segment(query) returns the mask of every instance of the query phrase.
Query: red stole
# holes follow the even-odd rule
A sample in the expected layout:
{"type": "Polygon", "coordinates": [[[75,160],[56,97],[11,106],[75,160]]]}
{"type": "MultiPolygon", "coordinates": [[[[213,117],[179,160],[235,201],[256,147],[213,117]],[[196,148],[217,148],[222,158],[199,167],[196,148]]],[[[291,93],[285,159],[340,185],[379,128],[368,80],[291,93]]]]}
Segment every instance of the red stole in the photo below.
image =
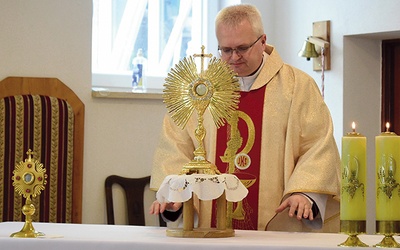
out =
{"type": "MultiPolygon", "coordinates": [[[[240,202],[232,204],[228,202],[228,222],[231,216],[233,229],[257,230],[258,220],[258,205],[260,164],[262,129],[262,119],[264,100],[265,87],[247,92],[241,92],[240,102],[239,104],[237,120],[233,119],[230,123],[223,126],[217,130],[216,157],[215,163],[221,173],[232,173],[236,175],[249,190],[249,194],[240,202]],[[227,150],[228,145],[230,150],[227,150]]],[[[212,222],[212,227],[216,226],[215,209],[215,201],[213,205],[212,222]]]]}

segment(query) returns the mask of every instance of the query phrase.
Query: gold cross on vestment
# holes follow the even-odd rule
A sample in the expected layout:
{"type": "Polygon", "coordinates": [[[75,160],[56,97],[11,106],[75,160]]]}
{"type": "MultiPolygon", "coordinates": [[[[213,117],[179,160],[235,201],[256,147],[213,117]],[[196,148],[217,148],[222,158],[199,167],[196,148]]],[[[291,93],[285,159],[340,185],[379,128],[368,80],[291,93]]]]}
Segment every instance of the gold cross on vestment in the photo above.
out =
{"type": "Polygon", "coordinates": [[[207,57],[211,58],[212,56],[212,54],[211,53],[207,54],[204,53],[205,47],[206,46],[202,45],[201,50],[201,54],[194,54],[194,57],[201,57],[201,67],[200,76],[203,76],[204,72],[204,58],[207,57]]]}

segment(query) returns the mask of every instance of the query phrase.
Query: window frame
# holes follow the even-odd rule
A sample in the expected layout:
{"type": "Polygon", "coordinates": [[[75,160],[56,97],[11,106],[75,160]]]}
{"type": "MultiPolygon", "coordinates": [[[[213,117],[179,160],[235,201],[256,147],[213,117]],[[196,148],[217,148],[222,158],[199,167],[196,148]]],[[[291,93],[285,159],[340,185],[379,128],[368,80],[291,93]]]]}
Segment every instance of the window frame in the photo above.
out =
{"type": "MultiPolygon", "coordinates": [[[[92,41],[92,80],[93,96],[110,96],[110,91],[122,92],[131,91],[131,80],[132,76],[130,71],[122,72],[111,72],[107,70],[100,71],[93,69],[93,65],[97,59],[96,50],[102,49],[92,41]]],[[[209,16],[215,16],[219,8],[219,1],[208,0],[202,1],[193,0],[193,8],[202,8],[201,15],[202,15],[200,29],[192,29],[192,39],[200,41],[198,45],[198,52],[203,42],[206,47],[207,52],[217,56],[217,44],[214,33],[214,19],[209,16]]],[[[143,92],[157,94],[162,93],[163,85],[167,72],[163,75],[156,75],[151,70],[147,76],[147,89],[143,92]]],[[[96,22],[102,21],[94,17],[93,18],[93,32],[92,30],[93,39],[104,39],[104,34],[95,33],[96,26],[95,28],[96,22]]],[[[149,52],[149,58],[156,56],[159,51],[156,50],[149,52]]],[[[150,41],[148,47],[159,47],[154,41],[150,41]]],[[[103,10],[99,10],[97,5],[93,4],[94,11],[105,11],[103,10]]],[[[166,48],[165,50],[172,55],[173,49],[166,48]]],[[[174,63],[178,63],[179,58],[174,60],[174,63]]],[[[112,0],[100,0],[105,1],[112,2],[112,0]]],[[[148,27],[151,27],[150,22],[148,27]]],[[[110,44],[105,45],[110,47],[110,44]]]]}

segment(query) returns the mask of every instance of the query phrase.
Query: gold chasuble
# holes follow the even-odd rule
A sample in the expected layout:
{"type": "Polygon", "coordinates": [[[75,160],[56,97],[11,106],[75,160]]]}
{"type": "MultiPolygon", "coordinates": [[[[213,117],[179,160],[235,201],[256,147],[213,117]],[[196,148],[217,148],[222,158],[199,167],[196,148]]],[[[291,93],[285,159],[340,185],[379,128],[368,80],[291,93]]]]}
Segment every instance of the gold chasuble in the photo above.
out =
{"type": "MultiPolygon", "coordinates": [[[[265,86],[261,88],[250,92],[241,92],[239,107],[235,115],[230,119],[226,125],[217,130],[216,165],[221,173],[226,173],[235,174],[250,191],[246,198],[236,204],[228,203],[228,209],[227,213],[228,219],[228,225],[236,229],[257,230],[258,217],[260,161],[261,149],[261,133],[265,86]]],[[[212,223],[215,227],[216,219],[216,210],[214,201],[213,208],[212,223]]]]}

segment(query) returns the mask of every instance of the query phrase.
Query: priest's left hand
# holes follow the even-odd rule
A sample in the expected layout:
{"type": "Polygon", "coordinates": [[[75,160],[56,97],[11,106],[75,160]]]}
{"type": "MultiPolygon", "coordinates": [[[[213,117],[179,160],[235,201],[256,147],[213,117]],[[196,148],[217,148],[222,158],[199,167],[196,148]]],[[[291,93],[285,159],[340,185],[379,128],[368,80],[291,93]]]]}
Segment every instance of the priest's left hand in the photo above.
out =
{"type": "Polygon", "coordinates": [[[277,214],[278,213],[282,212],[285,208],[289,207],[289,216],[292,217],[296,216],[297,219],[300,220],[303,218],[305,218],[313,221],[314,217],[312,210],[312,204],[309,199],[307,199],[304,195],[298,194],[293,194],[284,200],[276,210],[277,214]]]}

